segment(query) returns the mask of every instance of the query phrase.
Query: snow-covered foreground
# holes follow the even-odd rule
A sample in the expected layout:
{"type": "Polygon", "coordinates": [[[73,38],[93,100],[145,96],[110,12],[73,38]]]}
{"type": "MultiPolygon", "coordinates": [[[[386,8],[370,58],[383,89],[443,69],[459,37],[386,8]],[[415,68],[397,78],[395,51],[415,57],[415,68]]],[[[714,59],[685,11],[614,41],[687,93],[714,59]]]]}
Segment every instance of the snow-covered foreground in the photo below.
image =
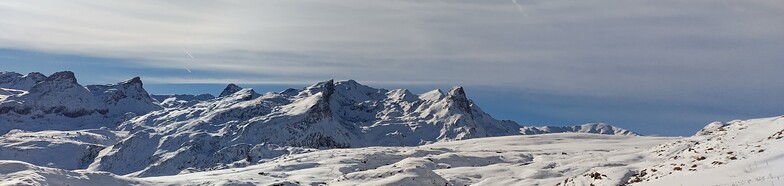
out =
{"type": "Polygon", "coordinates": [[[229,178],[236,178],[254,184],[282,183],[287,182],[304,185],[327,183],[331,185],[470,185],[531,185],[535,184],[554,185],[570,176],[582,174],[593,167],[616,166],[628,165],[640,161],[641,157],[634,156],[643,149],[649,148],[661,143],[674,140],[674,138],[640,137],[627,137],[589,134],[550,134],[546,135],[499,137],[440,143],[416,147],[375,147],[355,149],[343,149],[327,150],[285,157],[271,162],[251,167],[165,177],[146,178],[142,180],[154,182],[208,183],[229,178]]]}
{"type": "MultiPolygon", "coordinates": [[[[247,167],[160,177],[134,178],[118,178],[117,183],[150,185],[167,184],[179,185],[183,184],[200,185],[247,184],[251,185],[283,183],[298,185],[316,185],[320,184],[339,185],[481,185],[531,185],[535,184],[554,185],[571,176],[581,175],[595,167],[608,167],[625,166],[643,161],[638,153],[662,143],[679,139],[660,137],[635,137],[588,134],[547,134],[541,135],[498,137],[439,143],[415,147],[370,147],[366,148],[322,150],[309,153],[286,156],[261,164],[247,167]]],[[[105,173],[91,175],[83,171],[67,177],[94,177],[105,180],[111,177],[105,173]]],[[[0,163],[0,167],[19,167],[20,162],[6,162],[0,163]]],[[[69,182],[75,184],[88,184],[93,183],[88,179],[73,179],[85,182],[69,182]]],[[[51,169],[34,167],[40,172],[47,173],[51,169]]],[[[17,179],[37,176],[22,173],[17,179]]],[[[11,175],[8,170],[3,170],[3,174],[11,175]]],[[[18,168],[20,172],[30,170],[18,168]]],[[[56,178],[52,180],[60,181],[64,178],[56,178]]],[[[43,177],[54,176],[49,173],[43,177]]]]}
{"type": "Polygon", "coordinates": [[[17,161],[0,161],[0,180],[9,185],[42,183],[54,185],[282,185],[521,185],[619,185],[627,184],[656,185],[769,185],[781,182],[784,169],[784,116],[750,120],[711,124],[694,136],[685,138],[663,137],[619,136],[571,133],[497,137],[484,138],[438,143],[414,147],[374,147],[343,149],[317,150],[307,153],[283,156],[260,164],[245,167],[166,176],[140,178],[114,175],[109,173],[83,170],[72,171],[40,167],[17,161]]]}

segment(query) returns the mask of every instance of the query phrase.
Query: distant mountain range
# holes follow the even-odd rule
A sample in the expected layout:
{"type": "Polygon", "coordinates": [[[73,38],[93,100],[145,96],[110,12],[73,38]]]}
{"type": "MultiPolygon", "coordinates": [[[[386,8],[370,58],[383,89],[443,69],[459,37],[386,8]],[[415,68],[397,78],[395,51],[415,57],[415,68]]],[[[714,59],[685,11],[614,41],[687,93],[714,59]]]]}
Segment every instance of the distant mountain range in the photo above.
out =
{"type": "Polygon", "coordinates": [[[640,136],[639,134],[632,132],[622,128],[617,127],[604,123],[591,123],[575,126],[523,126],[520,130],[521,134],[526,135],[546,134],[551,133],[585,133],[602,134],[613,135],[636,136],[640,136]]]}
{"type": "MultiPolygon", "coordinates": [[[[89,169],[141,176],[172,175],[185,171],[209,170],[240,164],[248,164],[307,149],[352,148],[374,146],[417,146],[442,141],[451,141],[485,137],[571,132],[619,135],[637,135],[632,132],[605,124],[589,124],[572,127],[523,127],[512,121],[495,119],[470,100],[462,87],[455,87],[448,91],[435,90],[417,95],[405,89],[388,90],[369,87],[352,80],[320,82],[307,87],[260,94],[230,83],[218,97],[207,94],[197,95],[151,95],[144,89],[141,79],[137,77],[116,84],[83,86],[78,83],[74,73],[66,71],[46,76],[39,73],[21,74],[10,72],[0,74],[1,95],[0,100],[0,134],[17,129],[13,135],[39,131],[63,131],[84,130],[83,135],[110,135],[116,144],[90,143],[92,149],[63,160],[70,163],[30,162],[38,165],[51,164],[64,168],[85,168],[89,163],[89,169]],[[106,132],[93,132],[100,129],[106,132]]],[[[80,153],[85,146],[73,145],[80,153]]]]}

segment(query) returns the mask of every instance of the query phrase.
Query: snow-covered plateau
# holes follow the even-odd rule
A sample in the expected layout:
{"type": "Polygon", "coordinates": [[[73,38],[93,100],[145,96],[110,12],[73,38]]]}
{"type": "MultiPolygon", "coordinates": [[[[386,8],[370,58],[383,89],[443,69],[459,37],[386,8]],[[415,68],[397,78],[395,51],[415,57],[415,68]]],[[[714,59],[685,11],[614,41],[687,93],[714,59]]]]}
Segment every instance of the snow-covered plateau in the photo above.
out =
{"type": "Polygon", "coordinates": [[[405,89],[388,90],[369,87],[354,81],[326,81],[302,88],[262,94],[233,84],[228,85],[220,95],[149,95],[139,77],[109,85],[79,85],[73,72],[59,72],[47,77],[39,73],[22,74],[3,71],[0,79],[0,185],[772,185],[784,183],[784,117],[778,117],[711,123],[691,137],[649,137],[607,124],[598,123],[573,126],[521,126],[512,121],[494,119],[469,99],[461,86],[447,91],[435,90],[416,95],[405,89]]]}

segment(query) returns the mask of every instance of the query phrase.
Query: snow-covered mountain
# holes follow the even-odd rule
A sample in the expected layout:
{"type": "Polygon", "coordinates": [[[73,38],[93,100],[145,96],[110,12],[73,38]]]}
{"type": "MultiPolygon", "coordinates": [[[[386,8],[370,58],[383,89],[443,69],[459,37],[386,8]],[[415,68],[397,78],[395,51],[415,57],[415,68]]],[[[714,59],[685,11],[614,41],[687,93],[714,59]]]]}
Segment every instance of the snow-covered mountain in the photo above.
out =
{"type": "Polygon", "coordinates": [[[404,89],[393,90],[377,89],[362,85],[352,80],[335,82],[330,80],[300,89],[289,89],[282,92],[259,95],[251,89],[238,89],[236,85],[229,85],[219,98],[199,103],[191,107],[155,111],[123,123],[121,129],[131,131],[131,135],[99,156],[90,169],[140,176],[170,175],[177,174],[186,169],[205,170],[218,168],[231,164],[255,164],[262,160],[275,157],[265,154],[271,145],[310,148],[337,148],[379,146],[413,146],[442,141],[462,140],[471,138],[512,135],[519,134],[519,127],[515,122],[495,120],[469,100],[462,87],[456,87],[445,94],[438,89],[418,96],[404,89]]]}
{"type": "MultiPolygon", "coordinates": [[[[99,128],[103,126],[112,126],[121,119],[135,115],[139,115],[162,109],[159,105],[155,104],[144,89],[141,81],[138,77],[130,80],[111,85],[93,85],[85,87],[79,84],[73,72],[65,71],[56,73],[33,85],[26,91],[14,90],[18,92],[0,100],[0,135],[12,129],[32,130],[36,131],[53,129],[64,130],[83,128],[99,128]]],[[[11,83],[10,87],[21,88],[11,83]]],[[[29,75],[24,77],[37,77],[37,75],[29,75]]]]}
{"type": "Polygon", "coordinates": [[[42,81],[44,81],[47,77],[41,73],[35,72],[30,73],[26,75],[21,74],[13,72],[8,72],[2,71],[4,72],[0,72],[0,87],[12,89],[24,90],[28,90],[34,85],[42,81]]]}
{"type": "Polygon", "coordinates": [[[603,123],[591,123],[575,126],[525,126],[521,127],[520,134],[527,135],[545,134],[554,133],[588,133],[599,134],[614,135],[635,136],[639,136],[639,134],[629,131],[628,130],[603,123]]]}
{"type": "Polygon", "coordinates": [[[16,129],[9,132],[4,135],[0,136],[0,159],[13,160],[18,160],[40,166],[44,166],[71,170],[80,169],[84,169],[91,164],[100,151],[109,146],[117,143],[117,141],[128,133],[119,131],[113,131],[105,129],[95,129],[68,131],[51,131],[29,132],[16,129]]]}

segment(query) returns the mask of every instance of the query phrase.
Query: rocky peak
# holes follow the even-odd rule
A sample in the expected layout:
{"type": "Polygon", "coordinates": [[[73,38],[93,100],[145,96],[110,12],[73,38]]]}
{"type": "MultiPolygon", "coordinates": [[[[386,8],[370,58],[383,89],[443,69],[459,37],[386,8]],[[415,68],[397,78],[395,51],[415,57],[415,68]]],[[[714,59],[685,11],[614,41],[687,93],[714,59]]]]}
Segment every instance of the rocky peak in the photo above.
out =
{"type": "Polygon", "coordinates": [[[140,77],[135,77],[131,79],[123,82],[118,83],[124,86],[124,87],[128,87],[132,86],[140,88],[143,87],[143,83],[140,77]]]}
{"type": "Polygon", "coordinates": [[[335,88],[335,83],[333,79],[330,80],[322,82],[320,82],[305,88],[305,90],[313,94],[320,92],[324,92],[325,96],[330,95],[334,92],[335,88]]]}
{"type": "Polygon", "coordinates": [[[449,100],[451,104],[458,107],[458,108],[466,113],[470,114],[471,112],[471,107],[470,109],[471,103],[469,99],[468,99],[464,90],[462,86],[456,86],[451,89],[447,95],[447,99],[449,100]]]}
{"type": "Polygon", "coordinates": [[[219,96],[220,97],[226,97],[231,95],[237,92],[238,92],[244,88],[238,86],[235,84],[232,83],[228,85],[227,86],[222,92],[219,96]]]}
{"type": "Polygon", "coordinates": [[[60,82],[77,83],[77,80],[74,73],[70,71],[60,71],[62,72],[57,72],[48,77],[45,81],[54,82],[60,82]]]}

